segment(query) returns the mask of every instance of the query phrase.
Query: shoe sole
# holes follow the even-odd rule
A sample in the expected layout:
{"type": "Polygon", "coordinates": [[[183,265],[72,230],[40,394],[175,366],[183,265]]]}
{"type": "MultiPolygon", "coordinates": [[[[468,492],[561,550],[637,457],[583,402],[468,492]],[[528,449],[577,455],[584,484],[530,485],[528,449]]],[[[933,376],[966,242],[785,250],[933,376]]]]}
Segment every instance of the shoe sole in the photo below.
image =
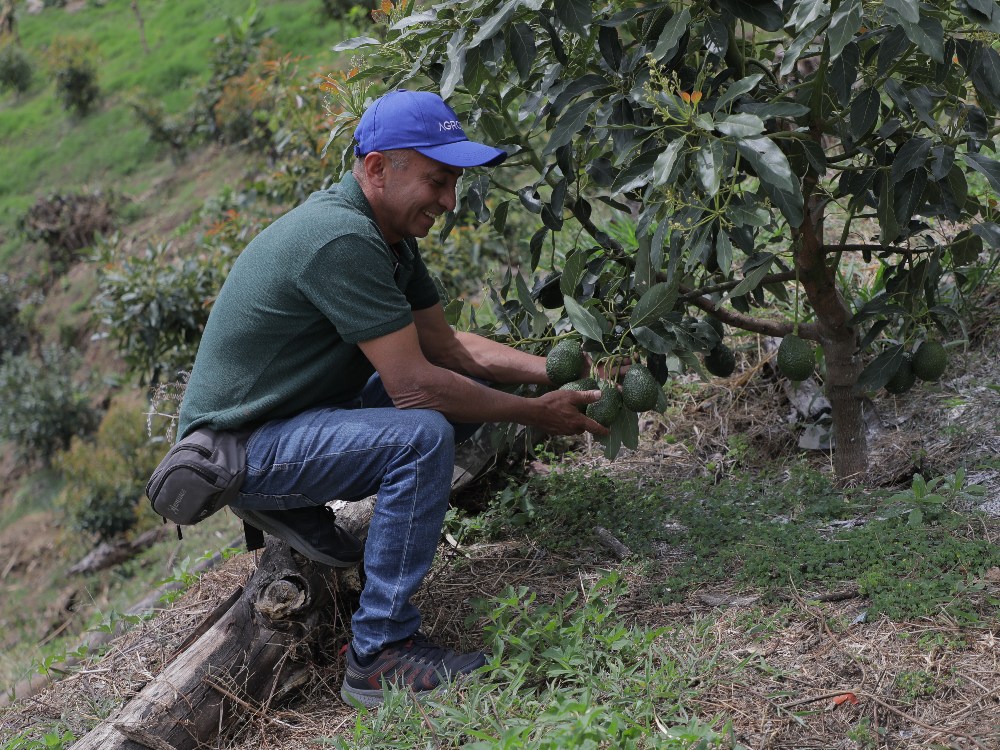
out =
{"type": "MultiPolygon", "coordinates": [[[[384,703],[385,696],[382,690],[353,689],[344,684],[341,691],[341,697],[344,702],[351,707],[367,709],[376,708],[384,703]]],[[[426,696],[434,695],[447,690],[447,684],[442,684],[429,690],[411,693],[410,695],[418,700],[426,696]]]]}
{"type": "Polygon", "coordinates": [[[238,517],[255,527],[263,531],[287,542],[293,549],[309,559],[331,567],[342,568],[355,567],[360,563],[360,559],[347,561],[338,559],[324,553],[317,549],[294,530],[270,517],[265,516],[252,510],[242,508],[238,509],[230,506],[230,510],[238,517]]]}

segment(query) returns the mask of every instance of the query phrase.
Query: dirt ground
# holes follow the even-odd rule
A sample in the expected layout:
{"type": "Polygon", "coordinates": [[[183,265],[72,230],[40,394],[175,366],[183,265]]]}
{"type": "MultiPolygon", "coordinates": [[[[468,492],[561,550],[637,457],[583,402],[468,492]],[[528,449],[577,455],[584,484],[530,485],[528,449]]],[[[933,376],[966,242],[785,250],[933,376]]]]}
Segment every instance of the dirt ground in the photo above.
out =
{"type": "MultiPolygon", "coordinates": [[[[866,602],[851,592],[818,604],[808,591],[777,606],[760,606],[754,598],[723,589],[693,592],[683,603],[666,605],[646,595],[649,574],[618,560],[604,547],[579,550],[572,559],[561,559],[521,538],[460,548],[442,544],[437,565],[418,596],[427,631],[450,646],[478,646],[478,636],[464,625],[471,599],[492,597],[508,586],[527,585],[545,602],[596,580],[608,567],[619,569],[630,584],[629,599],[618,607],[623,619],[639,624],[670,627],[673,635],[665,650],[683,644],[705,659],[694,714],[705,721],[731,719],[739,742],[750,748],[999,748],[1000,740],[1000,621],[960,624],[943,616],[909,622],[865,618],[866,602]],[[906,690],[908,674],[919,676],[906,690]]],[[[973,351],[953,352],[948,376],[940,384],[921,386],[899,398],[884,396],[875,400],[870,441],[873,484],[908,486],[912,473],[944,474],[963,464],[993,466],[969,474],[968,481],[984,485],[983,509],[1000,511],[1000,391],[995,374],[1000,345],[983,330],[973,351]]],[[[727,437],[744,435],[762,455],[777,460],[798,453],[786,420],[779,387],[763,373],[768,363],[757,361],[727,380],[713,382],[693,393],[674,418],[647,423],[641,448],[609,464],[594,447],[583,447],[576,460],[641,481],[673,481],[701,475],[714,458],[716,472],[733,471],[725,463],[727,437]],[[666,432],[680,438],[676,443],[660,439],[666,432]]],[[[91,664],[0,714],[6,732],[61,720],[77,732],[142,687],[213,607],[253,574],[254,554],[243,553],[205,575],[171,606],[114,642],[102,660],[91,664]]],[[[338,652],[347,632],[329,650],[330,662],[316,667],[308,689],[290,704],[262,711],[247,707],[247,720],[218,746],[232,750],[292,750],[308,746],[354,722],[355,714],[337,698],[344,669],[338,652]]],[[[1000,569],[993,569],[981,581],[986,590],[1000,593],[1000,569]]],[[[815,452],[807,458],[829,471],[829,457],[815,452]]],[[[1000,525],[984,524],[986,535],[1000,540],[1000,525]]]]}

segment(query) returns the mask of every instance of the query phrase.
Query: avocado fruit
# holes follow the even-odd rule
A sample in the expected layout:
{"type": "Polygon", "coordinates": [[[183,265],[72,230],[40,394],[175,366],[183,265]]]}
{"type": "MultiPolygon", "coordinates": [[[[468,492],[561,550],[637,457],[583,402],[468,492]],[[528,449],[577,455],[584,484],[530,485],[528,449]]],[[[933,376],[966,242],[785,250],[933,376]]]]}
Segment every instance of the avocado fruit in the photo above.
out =
{"type": "Polygon", "coordinates": [[[807,379],[814,373],[815,357],[813,347],[808,343],[794,334],[789,334],[783,337],[778,349],[777,358],[777,367],[784,376],[793,381],[801,381],[807,379]]]}
{"type": "Polygon", "coordinates": [[[631,365],[622,380],[621,396],[624,407],[635,412],[643,412],[654,408],[657,403],[660,387],[650,370],[640,363],[636,363],[631,365]]]}
{"type": "Polygon", "coordinates": [[[579,378],[586,361],[579,341],[571,340],[564,340],[555,345],[546,357],[546,374],[550,381],[557,386],[561,386],[579,378]]]}
{"type": "Polygon", "coordinates": [[[916,381],[916,376],[912,368],[912,359],[910,355],[906,354],[895,373],[885,385],[885,390],[890,393],[896,395],[902,394],[910,390],[916,381]]]}
{"type": "Polygon", "coordinates": [[[718,343],[704,359],[704,364],[709,373],[718,377],[729,377],[735,371],[736,363],[735,356],[731,349],[723,343],[718,343]]]}
{"type": "Polygon", "coordinates": [[[610,427],[617,417],[622,407],[622,397],[615,384],[603,383],[600,388],[602,395],[600,399],[588,405],[585,412],[587,416],[605,427],[610,427]]]}
{"type": "Polygon", "coordinates": [[[935,341],[925,341],[917,349],[913,356],[911,366],[916,377],[923,381],[932,382],[939,380],[947,367],[948,357],[943,345],[935,341]]]}

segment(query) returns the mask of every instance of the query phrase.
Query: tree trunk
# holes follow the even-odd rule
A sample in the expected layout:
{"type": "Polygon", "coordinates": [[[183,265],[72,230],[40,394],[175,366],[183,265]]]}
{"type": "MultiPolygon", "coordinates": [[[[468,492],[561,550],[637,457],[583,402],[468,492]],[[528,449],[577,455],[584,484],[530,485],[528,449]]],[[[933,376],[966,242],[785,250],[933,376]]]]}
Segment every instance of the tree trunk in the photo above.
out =
{"type": "Polygon", "coordinates": [[[862,412],[862,395],[855,391],[861,369],[857,353],[857,333],[850,323],[851,315],[838,290],[835,277],[836,263],[828,265],[824,250],[823,229],[824,212],[822,197],[814,193],[816,178],[807,178],[804,183],[806,197],[803,223],[794,234],[796,243],[795,262],[803,288],[816,314],[818,322],[817,337],[823,348],[826,365],[826,393],[831,405],[834,441],[833,452],[835,474],[840,481],[847,481],[864,475],[867,470],[867,443],[862,412]]]}

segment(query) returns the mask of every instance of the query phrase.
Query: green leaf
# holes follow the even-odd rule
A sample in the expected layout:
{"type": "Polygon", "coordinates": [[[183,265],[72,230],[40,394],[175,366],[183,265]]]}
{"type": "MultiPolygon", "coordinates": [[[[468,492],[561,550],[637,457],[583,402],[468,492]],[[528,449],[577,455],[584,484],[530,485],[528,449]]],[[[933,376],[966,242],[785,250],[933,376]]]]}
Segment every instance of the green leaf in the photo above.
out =
{"type": "Polygon", "coordinates": [[[894,194],[894,184],[886,172],[879,177],[880,188],[878,196],[877,216],[880,227],[880,242],[884,245],[888,245],[894,242],[900,233],[900,229],[896,221],[894,194]]]}
{"type": "Polygon", "coordinates": [[[557,17],[571,30],[581,36],[586,35],[587,28],[593,19],[592,3],[588,0],[559,0],[554,4],[557,17]]]}
{"type": "Polygon", "coordinates": [[[955,150],[952,146],[939,145],[932,148],[930,152],[931,156],[931,164],[930,169],[931,177],[935,180],[941,180],[950,172],[955,160],[955,150]]]}
{"type": "Polygon", "coordinates": [[[601,26],[598,35],[598,44],[601,55],[605,62],[612,71],[619,71],[624,57],[624,50],[621,43],[617,29],[606,26],[601,26]]]}
{"type": "Polygon", "coordinates": [[[985,45],[979,45],[971,66],[970,75],[973,84],[977,92],[982,96],[996,109],[1000,109],[1000,54],[989,46],[985,45]]]}
{"type": "Polygon", "coordinates": [[[686,144],[685,138],[679,138],[670,142],[667,146],[657,157],[653,165],[652,169],[653,185],[669,184],[674,178],[673,171],[679,155],[686,144]]]}
{"type": "Polygon", "coordinates": [[[961,12],[986,29],[1000,34],[1000,6],[993,0],[958,0],[956,5],[961,12]]]}
{"type": "Polygon", "coordinates": [[[722,95],[717,99],[714,109],[715,114],[722,111],[730,104],[735,101],[740,97],[754,89],[759,83],[763,77],[763,74],[755,74],[741,79],[730,85],[722,95]]]}
{"type": "Polygon", "coordinates": [[[585,250],[574,250],[567,258],[564,264],[562,275],[560,279],[560,291],[565,295],[574,296],[579,285],[586,271],[589,251],[585,250]]]}
{"type": "MultiPolygon", "coordinates": [[[[882,40],[878,47],[877,58],[877,71],[880,76],[885,75],[894,64],[908,51],[910,44],[904,29],[900,26],[895,26],[882,40]]],[[[893,78],[886,82],[887,87],[890,82],[898,84],[893,78]]]]}
{"type": "Polygon", "coordinates": [[[659,331],[643,326],[629,329],[638,344],[650,352],[660,354],[668,354],[672,352],[677,344],[673,337],[667,338],[659,331]]]}
{"type": "Polygon", "coordinates": [[[763,120],[758,116],[754,114],[741,113],[725,116],[716,122],[715,128],[724,135],[741,138],[746,138],[761,135],[765,129],[763,120]]]}
{"type": "Polygon", "coordinates": [[[770,270],[774,257],[772,254],[767,253],[763,255],[770,256],[764,263],[755,267],[747,273],[737,286],[729,292],[727,296],[731,298],[741,296],[751,291],[757,287],[770,270]]]}
{"type": "Polygon", "coordinates": [[[583,306],[572,296],[564,295],[564,303],[567,314],[574,329],[586,338],[599,342],[603,342],[603,328],[597,317],[583,306]]]}
{"type": "Polygon", "coordinates": [[[798,180],[792,171],[786,156],[773,141],[766,137],[738,139],[736,143],[740,153],[752,166],[761,180],[774,186],[778,190],[797,197],[801,200],[801,192],[798,180]]]}
{"type": "Polygon", "coordinates": [[[550,154],[560,147],[570,142],[574,136],[585,126],[591,110],[597,103],[597,99],[586,99],[572,103],[558,120],[544,149],[543,155],[550,154]]]}
{"type": "Polygon", "coordinates": [[[796,32],[800,32],[811,23],[821,17],[829,15],[830,9],[829,3],[825,0],[800,0],[794,6],[789,23],[794,26],[796,32]]]}
{"type": "Polygon", "coordinates": [[[893,180],[897,181],[909,172],[925,165],[931,145],[931,140],[920,137],[914,137],[901,145],[897,150],[892,161],[891,176],[893,180]]]}
{"type": "Polygon", "coordinates": [[[723,150],[721,142],[717,140],[711,140],[702,143],[701,147],[695,150],[693,155],[696,175],[704,193],[710,198],[715,196],[719,189],[720,184],[723,150]]]}
{"type": "Polygon", "coordinates": [[[447,44],[446,51],[446,61],[440,82],[440,96],[447,101],[454,92],[464,75],[465,59],[467,49],[464,42],[466,32],[464,28],[460,28],[452,35],[447,44]]]}
{"type": "Polygon", "coordinates": [[[672,57],[676,52],[679,42],[686,31],[691,20],[690,9],[686,8],[672,16],[665,26],[652,53],[653,58],[657,61],[672,57]]]}
{"type": "Polygon", "coordinates": [[[654,285],[644,294],[635,305],[630,316],[630,327],[634,329],[643,326],[647,326],[657,321],[672,309],[677,299],[678,292],[676,284],[662,282],[654,285]]]}
{"type": "Polygon", "coordinates": [[[511,200],[506,200],[497,205],[492,214],[491,222],[494,229],[499,233],[503,233],[505,226],[511,200]]]}
{"type": "MultiPolygon", "coordinates": [[[[521,4],[520,0],[509,0],[502,5],[499,11],[479,26],[478,30],[469,43],[469,47],[473,48],[478,46],[484,41],[492,37],[514,14],[521,4]]],[[[464,32],[464,28],[459,30],[464,32]]]]}
{"type": "Polygon", "coordinates": [[[918,23],[920,19],[919,4],[919,0],[883,0],[884,7],[893,9],[903,19],[911,23],[918,23]]]}
{"type": "Polygon", "coordinates": [[[807,46],[815,41],[818,33],[827,23],[826,16],[818,18],[808,25],[789,45],[781,64],[779,75],[783,77],[788,75],[794,68],[800,57],[807,46]]]}
{"type": "Polygon", "coordinates": [[[910,220],[923,203],[923,197],[928,181],[926,169],[918,169],[911,171],[894,185],[894,194],[896,221],[901,228],[907,226],[910,220]]]}
{"type": "Polygon", "coordinates": [[[463,309],[466,301],[462,299],[453,299],[444,308],[445,319],[450,326],[455,326],[459,323],[463,309]]]}
{"type": "Polygon", "coordinates": [[[375,45],[376,46],[381,45],[381,41],[375,38],[364,36],[359,36],[346,40],[335,45],[332,49],[334,51],[351,51],[362,47],[375,45]]]}
{"type": "Polygon", "coordinates": [[[516,23],[507,31],[507,49],[513,61],[519,77],[523,81],[529,77],[537,54],[537,48],[534,33],[531,27],[525,23],[516,23]]]}
{"type": "Polygon", "coordinates": [[[756,116],[763,119],[780,117],[785,118],[792,118],[801,117],[810,113],[810,108],[804,105],[788,102],[761,103],[751,102],[742,105],[741,109],[742,111],[756,116]]]}
{"type": "Polygon", "coordinates": [[[861,139],[873,130],[878,119],[881,102],[879,94],[873,87],[860,92],[851,104],[850,113],[850,123],[851,133],[856,141],[861,139]]]}
{"type": "Polygon", "coordinates": [[[863,18],[863,10],[861,0],[842,0],[836,12],[831,16],[830,25],[827,32],[827,40],[829,47],[829,62],[831,63],[837,60],[846,46],[850,43],[861,26],[863,18]]]}
{"type": "Polygon", "coordinates": [[[983,241],[981,237],[974,233],[968,230],[963,230],[956,237],[949,246],[949,250],[955,263],[960,266],[975,264],[978,260],[979,256],[983,249],[983,241]]]}
{"type": "Polygon", "coordinates": [[[944,63],[944,30],[940,21],[933,17],[925,16],[920,18],[919,23],[913,23],[904,19],[900,19],[907,38],[934,61],[940,63],[944,63]]]}
{"type": "Polygon", "coordinates": [[[717,263],[722,274],[728,278],[731,270],[734,252],[732,242],[727,232],[720,230],[716,238],[715,249],[717,263]]]}
{"type": "Polygon", "coordinates": [[[893,345],[888,347],[871,362],[859,375],[856,387],[858,391],[868,390],[874,391],[884,386],[895,374],[903,360],[904,350],[903,345],[893,345]]]}
{"type": "Polygon", "coordinates": [[[983,222],[972,227],[972,231],[982,238],[993,250],[1000,250],[1000,225],[994,222],[983,222]]]}
{"type": "Polygon", "coordinates": [[[776,32],[782,28],[784,20],[781,8],[772,0],[719,0],[719,5],[730,12],[738,18],[767,31],[776,32]]]}
{"type": "MultiPolygon", "coordinates": [[[[532,272],[536,269],[539,263],[541,255],[541,250],[550,230],[549,226],[543,226],[534,232],[529,242],[530,259],[530,265],[532,272]]],[[[545,208],[543,208],[543,218],[545,213],[545,208]]]]}
{"type": "Polygon", "coordinates": [[[1000,162],[989,158],[982,154],[970,153],[966,152],[961,155],[969,166],[983,175],[987,179],[994,191],[1000,192],[1000,162]]]}
{"type": "Polygon", "coordinates": [[[518,301],[531,318],[532,324],[531,323],[532,334],[537,336],[544,332],[548,324],[548,320],[544,313],[536,306],[522,274],[519,271],[515,276],[515,288],[518,301]]]}

